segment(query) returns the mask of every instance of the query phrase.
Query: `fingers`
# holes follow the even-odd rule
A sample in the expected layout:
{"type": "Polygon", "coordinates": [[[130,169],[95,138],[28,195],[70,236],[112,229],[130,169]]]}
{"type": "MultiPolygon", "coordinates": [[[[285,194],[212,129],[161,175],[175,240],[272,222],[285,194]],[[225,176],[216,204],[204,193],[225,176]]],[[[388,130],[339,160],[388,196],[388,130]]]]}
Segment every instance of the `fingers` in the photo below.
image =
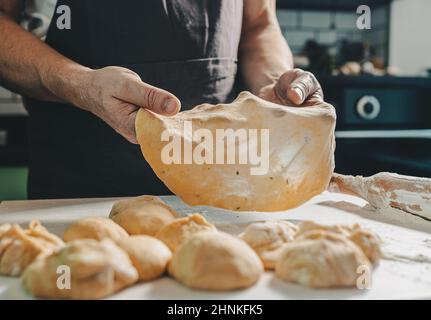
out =
{"type": "Polygon", "coordinates": [[[116,98],[141,107],[146,108],[156,113],[166,115],[173,115],[179,112],[181,105],[179,100],[172,94],[165,90],[155,87],[143,82],[138,78],[131,75],[126,75],[123,83],[120,88],[118,96],[116,98]]]}
{"type": "Polygon", "coordinates": [[[323,93],[321,89],[320,85],[315,77],[312,73],[299,69],[295,69],[290,72],[286,72],[279,80],[276,86],[276,91],[278,95],[286,101],[290,101],[294,104],[298,106],[311,99],[315,102],[318,101],[323,103],[323,93]]]}
{"type": "Polygon", "coordinates": [[[135,121],[137,113],[137,111],[135,111],[128,116],[126,121],[125,126],[122,131],[116,131],[118,132],[125,138],[130,142],[133,144],[138,144],[138,142],[136,136],[135,125],[135,121]]]}
{"type": "MultiPolygon", "coordinates": [[[[308,72],[298,69],[296,71],[297,77],[292,82],[288,88],[288,96],[292,102],[293,102],[297,105],[303,104],[306,99],[309,98],[321,90],[320,85],[315,77],[312,73],[308,72]]],[[[318,93],[317,96],[312,98],[320,97],[318,93]]],[[[323,95],[322,100],[323,102],[323,95]]]]}

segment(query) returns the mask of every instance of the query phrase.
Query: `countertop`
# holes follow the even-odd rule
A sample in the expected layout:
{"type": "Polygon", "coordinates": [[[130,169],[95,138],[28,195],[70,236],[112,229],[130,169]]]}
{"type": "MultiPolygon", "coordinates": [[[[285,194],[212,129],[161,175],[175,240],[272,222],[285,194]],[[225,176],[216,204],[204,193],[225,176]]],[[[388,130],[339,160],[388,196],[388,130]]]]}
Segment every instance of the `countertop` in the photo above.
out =
{"type": "MultiPolygon", "coordinates": [[[[243,290],[228,292],[212,292],[188,289],[167,276],[154,281],[135,285],[110,297],[112,299],[282,299],[387,299],[411,298],[431,299],[431,223],[406,214],[405,220],[401,212],[388,213],[378,213],[371,209],[364,200],[355,197],[325,192],[299,207],[288,211],[273,213],[248,212],[244,213],[232,212],[206,207],[189,207],[177,198],[172,196],[162,197],[183,215],[193,212],[200,212],[220,229],[233,234],[239,234],[249,222],[276,219],[286,219],[295,223],[304,220],[313,220],[322,224],[351,223],[358,223],[378,233],[383,242],[382,248],[386,257],[373,270],[371,289],[335,289],[315,290],[281,281],[271,272],[266,272],[254,287],[243,290]]],[[[67,200],[5,201],[0,204],[0,223],[16,223],[25,224],[34,219],[38,219],[52,232],[61,235],[66,226],[75,219],[91,216],[108,216],[111,206],[118,199],[73,199],[67,200]]],[[[0,299],[31,299],[31,296],[22,289],[19,279],[15,278],[0,277],[0,299]]]]}

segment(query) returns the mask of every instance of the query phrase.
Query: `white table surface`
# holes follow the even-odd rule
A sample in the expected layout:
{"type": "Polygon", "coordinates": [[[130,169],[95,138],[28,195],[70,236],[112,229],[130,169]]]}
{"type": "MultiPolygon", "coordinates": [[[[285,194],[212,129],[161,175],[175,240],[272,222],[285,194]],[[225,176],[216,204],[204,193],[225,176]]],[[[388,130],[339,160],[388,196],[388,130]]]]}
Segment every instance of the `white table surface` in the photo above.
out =
{"type": "MultiPolygon", "coordinates": [[[[283,212],[273,213],[259,213],[255,212],[243,213],[232,212],[206,207],[188,207],[174,196],[162,197],[165,201],[184,215],[193,212],[200,212],[220,229],[233,234],[238,234],[249,222],[276,219],[285,219],[295,222],[303,220],[313,220],[322,224],[351,223],[358,223],[378,233],[382,239],[384,254],[392,258],[382,260],[373,271],[371,288],[363,290],[355,289],[311,289],[279,280],[272,272],[266,272],[255,286],[248,289],[230,292],[213,292],[188,289],[167,276],[151,282],[138,284],[109,297],[113,299],[254,299],[258,300],[273,299],[431,299],[431,222],[417,223],[412,227],[407,228],[398,216],[393,218],[375,212],[368,207],[365,201],[356,197],[325,192],[298,208],[283,212]]],[[[108,216],[111,206],[118,199],[75,199],[67,200],[7,201],[0,203],[0,223],[13,223],[26,224],[33,219],[38,219],[52,232],[60,235],[68,224],[77,219],[90,216],[108,216]]],[[[21,287],[19,278],[0,277],[0,299],[32,299],[21,287]]]]}

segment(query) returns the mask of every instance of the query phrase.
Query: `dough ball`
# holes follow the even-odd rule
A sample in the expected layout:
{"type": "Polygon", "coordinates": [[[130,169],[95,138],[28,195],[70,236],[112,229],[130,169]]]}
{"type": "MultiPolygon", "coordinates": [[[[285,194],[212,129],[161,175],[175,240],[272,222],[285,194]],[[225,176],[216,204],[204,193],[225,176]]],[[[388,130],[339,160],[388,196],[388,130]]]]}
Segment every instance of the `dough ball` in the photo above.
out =
{"type": "Polygon", "coordinates": [[[125,229],[130,235],[147,235],[154,236],[161,228],[175,219],[178,215],[176,211],[163,202],[159,197],[145,195],[138,197],[120,201],[114,204],[110,213],[109,217],[114,221],[125,229]]]}
{"type": "Polygon", "coordinates": [[[57,248],[64,245],[64,242],[56,236],[50,233],[41,225],[39,221],[31,221],[27,230],[22,229],[18,224],[0,226],[0,274],[8,276],[20,276],[22,272],[26,269],[28,265],[41,255],[47,255],[52,253],[57,248]]]}
{"type": "Polygon", "coordinates": [[[90,239],[101,240],[107,238],[111,239],[116,242],[117,241],[128,236],[127,232],[120,226],[111,220],[106,218],[100,217],[90,217],[88,218],[80,219],[71,224],[65,231],[63,237],[66,242],[69,242],[78,239],[90,239]]]}
{"type": "Polygon", "coordinates": [[[261,259],[266,269],[274,269],[276,260],[278,259],[282,246],[287,243],[293,240],[298,228],[296,225],[286,221],[269,221],[265,222],[261,222],[253,223],[247,226],[243,233],[239,234],[239,238],[243,240],[254,249],[261,259]]]}
{"type": "Polygon", "coordinates": [[[381,241],[377,234],[369,230],[363,229],[359,224],[347,225],[333,225],[329,226],[323,225],[318,224],[312,221],[303,221],[299,226],[299,230],[296,235],[296,237],[300,237],[305,234],[311,231],[324,231],[336,233],[345,237],[352,241],[360,247],[369,260],[373,263],[377,263],[382,256],[381,246],[380,248],[381,241]]]}
{"type": "Polygon", "coordinates": [[[349,237],[350,240],[360,247],[369,260],[373,263],[377,263],[381,259],[383,255],[381,249],[381,245],[380,247],[381,242],[380,238],[374,233],[368,230],[358,229],[353,231],[349,237]]]}
{"type": "Polygon", "coordinates": [[[202,215],[198,214],[192,214],[190,215],[173,221],[165,226],[157,233],[156,237],[165,243],[170,249],[174,253],[181,244],[186,240],[195,234],[202,231],[217,231],[216,227],[208,222],[202,215]]]}
{"type": "Polygon", "coordinates": [[[176,279],[187,286],[192,288],[214,290],[231,290],[249,287],[255,283],[263,272],[263,265],[256,253],[243,241],[230,235],[220,232],[203,231],[194,235],[181,245],[178,250],[174,253],[173,258],[168,268],[170,274],[176,279]]]}
{"type": "Polygon", "coordinates": [[[10,230],[11,226],[10,224],[4,224],[0,225],[0,240],[4,234],[8,231],[10,230]]]}
{"type": "Polygon", "coordinates": [[[158,277],[164,273],[168,263],[172,259],[172,254],[168,247],[164,243],[157,239],[146,235],[134,235],[119,241],[118,244],[129,256],[134,266],[137,270],[139,275],[139,280],[144,281],[151,280],[158,277]]]}
{"type": "Polygon", "coordinates": [[[302,285],[314,288],[349,287],[355,287],[359,274],[357,273],[358,267],[363,266],[371,267],[369,260],[358,246],[343,236],[334,233],[323,231],[310,231],[294,241],[285,245],[275,266],[276,275],[286,281],[298,283],[302,285]]]}
{"type": "Polygon", "coordinates": [[[136,282],[138,278],[138,273],[126,253],[116,245],[109,239],[98,241],[91,239],[80,239],[67,243],[66,246],[55,252],[52,255],[35,260],[25,271],[22,278],[23,286],[35,297],[47,298],[92,299],[102,298],[112,294],[136,282]],[[67,276],[70,276],[70,282],[67,281],[67,276]],[[70,272],[66,271],[68,267],[70,272]]]}
{"type": "Polygon", "coordinates": [[[345,225],[322,225],[317,223],[313,221],[304,221],[299,224],[298,229],[298,233],[297,231],[296,237],[299,237],[308,232],[313,231],[324,231],[336,233],[344,236],[348,237],[352,231],[353,230],[359,227],[359,225],[355,224],[351,226],[345,225]]]}

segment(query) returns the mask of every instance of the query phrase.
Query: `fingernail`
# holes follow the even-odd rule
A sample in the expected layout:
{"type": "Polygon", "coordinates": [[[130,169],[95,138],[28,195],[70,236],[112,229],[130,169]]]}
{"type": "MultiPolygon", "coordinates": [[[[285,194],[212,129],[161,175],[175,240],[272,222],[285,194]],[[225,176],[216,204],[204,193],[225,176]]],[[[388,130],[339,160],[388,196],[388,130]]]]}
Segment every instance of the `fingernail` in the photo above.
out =
{"type": "Polygon", "coordinates": [[[304,96],[302,90],[298,87],[294,87],[291,89],[296,92],[301,102],[302,101],[304,100],[304,96]]]}
{"type": "Polygon", "coordinates": [[[163,112],[169,114],[171,114],[175,112],[177,108],[177,106],[176,102],[172,99],[168,99],[170,98],[166,99],[165,103],[163,107],[163,112]]]}

